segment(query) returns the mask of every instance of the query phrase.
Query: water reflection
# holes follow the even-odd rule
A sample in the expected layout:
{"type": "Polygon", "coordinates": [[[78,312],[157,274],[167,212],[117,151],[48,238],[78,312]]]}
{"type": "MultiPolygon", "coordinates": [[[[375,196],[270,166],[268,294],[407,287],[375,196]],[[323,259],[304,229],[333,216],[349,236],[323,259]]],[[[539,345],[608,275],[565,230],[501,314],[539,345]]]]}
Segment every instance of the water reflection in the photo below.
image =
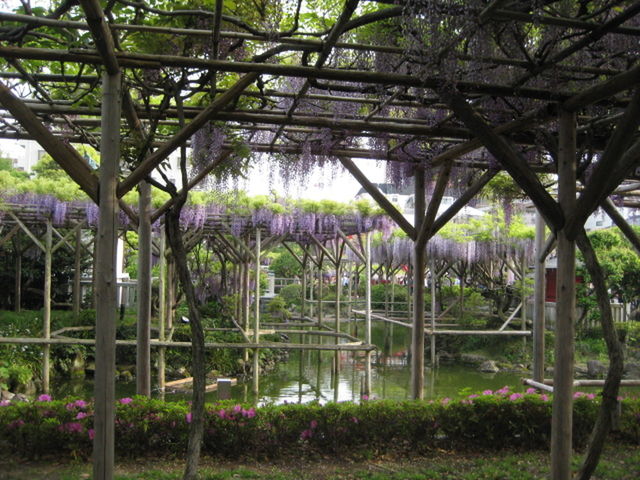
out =
{"type": "MultiPolygon", "coordinates": [[[[298,351],[292,351],[287,362],[281,363],[276,371],[260,376],[260,392],[257,398],[253,395],[250,381],[231,387],[233,399],[260,405],[269,404],[344,401],[360,401],[364,382],[366,357],[364,352],[298,351]]],[[[410,330],[399,326],[386,324],[374,326],[371,339],[380,349],[373,357],[372,380],[372,397],[382,399],[409,399],[411,388],[409,345],[410,341],[410,330]]],[[[521,391],[520,375],[512,373],[483,374],[470,367],[456,366],[442,366],[435,370],[425,367],[425,398],[454,397],[463,391],[468,393],[500,388],[506,385],[521,391]]],[[[93,386],[91,381],[78,382],[66,382],[62,385],[58,385],[54,393],[59,398],[67,395],[92,397],[93,386]]],[[[132,396],[135,392],[135,382],[123,383],[118,381],[115,394],[119,397],[132,396]]],[[[291,342],[323,343],[334,342],[333,338],[312,335],[303,340],[292,335],[291,342]]],[[[168,393],[164,397],[169,400],[189,399],[190,393],[168,393]]],[[[209,392],[206,401],[217,401],[217,392],[209,392]]],[[[356,325],[345,324],[345,330],[354,335],[356,325]]]]}

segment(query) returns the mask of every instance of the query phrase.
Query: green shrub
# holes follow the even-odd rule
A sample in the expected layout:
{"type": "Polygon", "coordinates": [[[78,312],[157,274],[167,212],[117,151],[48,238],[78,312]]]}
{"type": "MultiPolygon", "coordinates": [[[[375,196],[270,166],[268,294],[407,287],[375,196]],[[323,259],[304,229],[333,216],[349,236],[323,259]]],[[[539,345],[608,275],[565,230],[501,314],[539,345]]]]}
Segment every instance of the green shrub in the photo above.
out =
{"type": "Polygon", "coordinates": [[[278,295],[283,299],[287,306],[295,306],[300,307],[302,300],[302,286],[299,284],[290,284],[281,288],[278,295]]]}
{"type": "MultiPolygon", "coordinates": [[[[309,453],[382,453],[386,451],[414,452],[436,449],[483,451],[507,448],[532,449],[548,448],[551,426],[551,400],[546,395],[513,393],[506,387],[495,392],[488,391],[459,400],[421,401],[364,401],[359,404],[349,403],[273,405],[259,408],[225,402],[206,405],[203,453],[234,457],[240,452],[253,456],[302,455],[309,453]]],[[[90,457],[93,432],[93,405],[82,400],[51,401],[47,396],[41,396],[38,402],[12,404],[0,403],[0,448],[5,454],[31,458],[47,455],[90,457]]],[[[189,405],[185,402],[167,402],[141,397],[119,399],[116,404],[115,434],[117,454],[124,457],[137,457],[145,455],[180,455],[185,451],[190,420],[189,405]]],[[[574,446],[585,446],[600,403],[593,394],[576,394],[574,405],[574,446]]],[[[636,443],[640,440],[640,398],[623,400],[619,431],[615,433],[619,440],[636,443]]]]}

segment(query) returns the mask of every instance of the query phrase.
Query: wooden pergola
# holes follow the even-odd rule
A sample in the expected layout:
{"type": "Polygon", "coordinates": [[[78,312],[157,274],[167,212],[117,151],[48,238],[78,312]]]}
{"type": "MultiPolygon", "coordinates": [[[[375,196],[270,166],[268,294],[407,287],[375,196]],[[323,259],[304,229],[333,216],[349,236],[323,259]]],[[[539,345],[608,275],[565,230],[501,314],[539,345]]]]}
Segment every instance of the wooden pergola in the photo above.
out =
{"type": "MultiPolygon", "coordinates": [[[[0,74],[0,103],[3,107],[0,137],[35,139],[100,207],[97,274],[98,281],[95,478],[111,478],[113,462],[113,363],[115,314],[114,275],[115,216],[121,197],[133,188],[157,181],[157,171],[170,154],[202,141],[215,148],[185,188],[191,188],[217,166],[234,160],[240,141],[258,159],[266,154],[289,161],[283,170],[329,160],[346,168],[414,242],[414,282],[412,380],[413,397],[422,398],[424,370],[424,280],[426,243],[501,170],[507,172],[537,208],[558,246],[558,287],[552,439],[553,479],[570,477],[575,299],[575,245],[582,240],[585,220],[596,208],[603,207],[637,247],[640,243],[607,197],[624,195],[629,205],[637,205],[640,104],[638,49],[640,1],[528,2],[519,0],[435,1],[345,0],[343,7],[316,13],[306,2],[255,2],[255,6],[228,11],[221,0],[198,2],[192,9],[152,5],[133,0],[58,2],[54,11],[38,16],[28,8],[20,13],[0,13],[0,56],[6,60],[0,74]],[[416,203],[413,225],[405,219],[353,162],[354,157],[387,161],[391,169],[413,176],[416,203]],[[445,214],[436,215],[446,188],[461,170],[467,173],[464,190],[445,214]],[[71,144],[85,142],[100,150],[100,172],[94,171],[71,144]],[[557,189],[541,182],[540,173],[556,175],[557,189]],[[217,128],[227,135],[221,143],[211,143],[217,128]]],[[[150,207],[143,203],[136,219],[142,235],[149,230],[150,207]]],[[[541,351],[544,332],[538,327],[533,347],[541,351]]],[[[539,256],[547,250],[540,234],[539,256]]]]}

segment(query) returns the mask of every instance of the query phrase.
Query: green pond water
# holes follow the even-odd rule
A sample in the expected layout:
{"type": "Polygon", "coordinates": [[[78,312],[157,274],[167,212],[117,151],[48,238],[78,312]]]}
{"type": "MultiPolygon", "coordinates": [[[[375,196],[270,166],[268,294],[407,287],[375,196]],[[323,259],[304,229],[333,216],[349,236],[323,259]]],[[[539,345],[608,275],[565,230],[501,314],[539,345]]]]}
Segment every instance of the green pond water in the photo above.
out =
{"type": "MultiPolygon", "coordinates": [[[[331,401],[359,401],[365,372],[365,358],[363,353],[341,352],[338,356],[340,367],[337,382],[332,373],[335,353],[330,351],[291,351],[288,361],[280,363],[275,371],[260,376],[260,393],[257,399],[253,397],[251,379],[232,387],[232,395],[235,400],[265,404],[294,403],[316,401],[323,403],[331,401]]],[[[380,357],[375,356],[372,371],[372,397],[380,399],[410,399],[410,367],[407,353],[410,342],[410,329],[400,326],[382,325],[375,321],[372,330],[372,341],[380,348],[380,357]]],[[[489,389],[494,390],[507,385],[517,391],[524,391],[520,382],[521,374],[500,372],[495,374],[483,374],[472,367],[443,365],[435,369],[425,366],[425,398],[451,397],[489,389]]],[[[68,382],[54,386],[54,396],[59,397],[70,395],[91,397],[93,389],[92,380],[68,382]]],[[[135,382],[116,382],[116,394],[119,398],[135,394],[135,382]]],[[[334,339],[329,337],[307,336],[307,343],[333,343],[334,339]]],[[[190,394],[166,392],[165,400],[189,399],[190,394]]],[[[217,392],[207,393],[207,401],[217,400],[217,392]]],[[[304,341],[292,334],[290,341],[296,343],[304,341]]],[[[344,325],[353,334],[357,325],[344,325]]],[[[357,326],[361,339],[363,326],[360,322],[357,326]]],[[[160,396],[160,392],[154,392],[154,396],[160,396]]]]}

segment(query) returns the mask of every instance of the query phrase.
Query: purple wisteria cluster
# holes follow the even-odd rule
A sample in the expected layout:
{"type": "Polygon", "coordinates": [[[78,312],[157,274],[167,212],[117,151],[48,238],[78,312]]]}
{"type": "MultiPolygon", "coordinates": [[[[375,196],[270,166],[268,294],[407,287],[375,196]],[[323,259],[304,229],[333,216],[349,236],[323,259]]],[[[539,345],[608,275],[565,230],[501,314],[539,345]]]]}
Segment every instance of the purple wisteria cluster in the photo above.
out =
{"type": "Polygon", "coordinates": [[[387,237],[396,225],[388,216],[378,214],[364,215],[358,211],[339,215],[331,213],[311,212],[298,208],[294,208],[290,211],[274,210],[270,208],[261,207],[249,212],[237,214],[220,205],[196,206],[184,208],[180,219],[182,228],[201,229],[206,226],[226,225],[234,236],[239,236],[248,231],[258,228],[265,230],[268,235],[289,235],[302,238],[308,234],[335,237],[339,229],[348,234],[362,233],[374,230],[382,231],[387,237]]]}

